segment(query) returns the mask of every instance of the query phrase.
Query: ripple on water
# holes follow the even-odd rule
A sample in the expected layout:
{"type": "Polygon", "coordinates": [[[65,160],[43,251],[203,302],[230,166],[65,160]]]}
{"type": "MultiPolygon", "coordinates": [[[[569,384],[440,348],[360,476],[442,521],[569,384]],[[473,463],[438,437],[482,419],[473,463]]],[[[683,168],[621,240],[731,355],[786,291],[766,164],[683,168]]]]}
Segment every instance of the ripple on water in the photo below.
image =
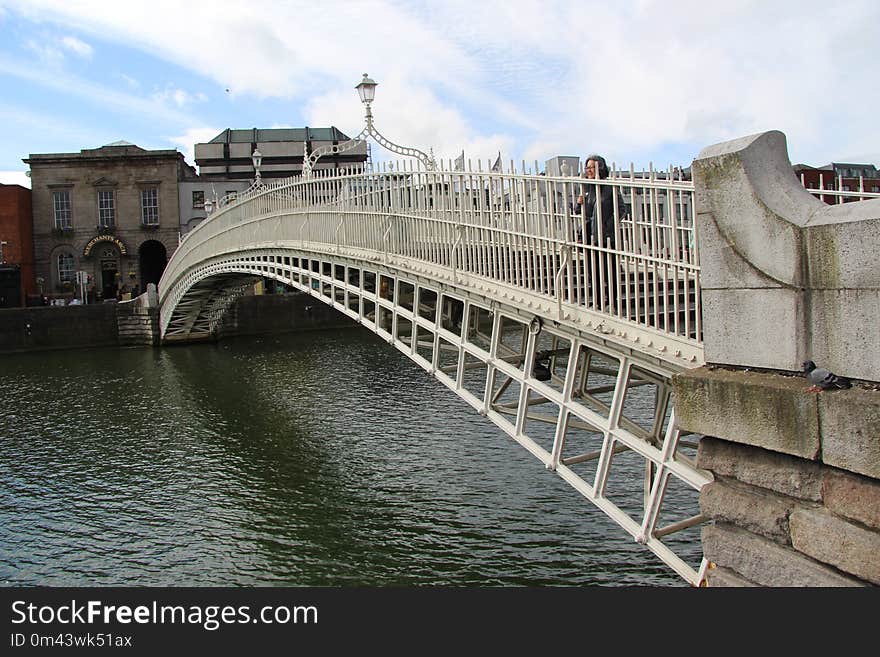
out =
{"type": "Polygon", "coordinates": [[[4,394],[0,407],[0,580],[15,585],[484,585],[682,585],[677,576],[508,437],[388,345],[362,330],[333,333],[311,333],[162,350],[101,350],[4,356],[4,394]]]}

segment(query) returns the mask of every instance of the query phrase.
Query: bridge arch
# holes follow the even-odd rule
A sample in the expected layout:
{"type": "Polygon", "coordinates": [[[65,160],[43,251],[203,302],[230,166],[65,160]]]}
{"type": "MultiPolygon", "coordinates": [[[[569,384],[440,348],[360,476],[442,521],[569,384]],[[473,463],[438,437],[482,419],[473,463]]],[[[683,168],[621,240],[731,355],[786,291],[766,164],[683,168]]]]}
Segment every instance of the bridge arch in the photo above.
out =
{"type": "MultiPolygon", "coordinates": [[[[731,308],[741,308],[746,291],[766,332],[783,337],[795,329],[766,308],[766,295],[755,295],[752,270],[732,261],[718,222],[740,225],[739,170],[731,162],[756,163],[753,173],[766,173],[756,145],[779,143],[773,136],[747,139],[746,149],[731,155],[727,146],[711,150],[703,171],[713,181],[732,179],[713,196],[706,180],[695,196],[693,184],[672,175],[614,174],[603,182],[510,172],[421,170],[400,166],[374,171],[332,171],[254,187],[187,234],[159,283],[162,340],[210,336],[230,300],[259,275],[281,280],[348,314],[389,341],[503,430],[692,584],[705,583],[706,559],[695,565],[682,558],[683,536],[710,520],[693,505],[690,513],[677,504],[671,517],[667,501],[679,496],[676,485],[695,496],[713,477],[695,466],[695,447],[682,432],[670,402],[669,377],[704,364],[700,243],[707,260],[707,313],[717,348],[724,346],[731,308]],[[601,194],[596,194],[599,227],[602,211],[613,213],[613,234],[583,243],[587,217],[572,214],[572,200],[590,184],[618,187],[611,208],[601,208],[601,194]],[[628,411],[643,390],[651,401],[647,421],[628,411]]],[[[821,241],[840,212],[806,229],[821,241]]],[[[875,215],[868,205],[856,212],[867,235],[875,215]]],[[[776,179],[791,179],[790,164],[775,156],[776,179]]],[[[761,222],[769,205],[758,203],[753,210],[761,222]]],[[[750,351],[754,332],[737,343],[750,351]]],[[[816,290],[825,290],[827,281],[816,279],[816,290]]],[[[854,372],[865,364],[847,362],[854,372]]]]}
{"type": "Polygon", "coordinates": [[[164,341],[173,343],[175,335],[211,337],[233,301],[261,277],[277,280],[333,308],[371,330],[449,388],[479,414],[485,416],[528,451],[549,470],[555,472],[693,584],[702,577],[700,558],[679,556],[681,535],[668,544],[666,537],[701,524],[696,492],[709,480],[693,467],[696,445],[683,440],[674,427],[666,365],[661,359],[635,351],[624,354],[617,345],[589,332],[572,333],[559,324],[516,305],[408,270],[379,262],[294,248],[251,248],[206,260],[187,274],[179,300],[165,330],[164,341]],[[675,518],[661,512],[664,499],[674,499],[680,511],[675,518]],[[637,417],[651,416],[647,424],[637,417]]]}
{"type": "Polygon", "coordinates": [[[712,477],[694,466],[696,445],[681,436],[670,399],[670,375],[703,362],[696,285],[699,266],[693,249],[691,187],[673,180],[661,190],[656,181],[615,181],[628,195],[628,207],[605,208],[614,214],[616,235],[603,246],[575,241],[575,222],[566,199],[579,191],[572,179],[514,174],[416,171],[402,167],[379,173],[341,170],[255,187],[190,231],[169,263],[159,285],[162,342],[213,337],[229,305],[260,277],[278,280],[351,317],[401,351],[497,426],[693,585],[702,581],[706,564],[699,551],[698,527],[706,520],[698,508],[698,492],[712,477]],[[614,304],[605,298],[606,280],[615,285],[614,304]],[[660,200],[668,206],[665,214],[647,206],[660,200]],[[635,404],[647,407],[647,420],[632,411],[635,404]]]}

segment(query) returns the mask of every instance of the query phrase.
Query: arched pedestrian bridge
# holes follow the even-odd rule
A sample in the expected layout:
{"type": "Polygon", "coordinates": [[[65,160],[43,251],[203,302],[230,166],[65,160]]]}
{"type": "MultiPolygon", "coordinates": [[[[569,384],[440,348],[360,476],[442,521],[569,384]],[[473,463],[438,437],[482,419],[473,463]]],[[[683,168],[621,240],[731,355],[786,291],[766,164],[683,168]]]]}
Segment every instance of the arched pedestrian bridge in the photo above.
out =
{"type": "Polygon", "coordinates": [[[696,437],[679,431],[670,395],[670,376],[703,365],[700,259],[695,224],[694,186],[674,173],[617,172],[604,182],[515,171],[457,170],[442,164],[432,171],[401,164],[368,171],[332,170],[255,187],[222,207],[186,236],[166,268],[159,286],[162,343],[212,338],[225,310],[259,277],[271,278],[308,293],[383,337],[488,418],[690,583],[702,582],[707,562],[699,553],[699,529],[708,519],[699,513],[698,492],[713,476],[695,466],[696,437]],[[612,186],[611,202],[597,208],[599,217],[613,217],[613,234],[592,236],[586,217],[573,210],[577,196],[598,184],[612,186]]]}

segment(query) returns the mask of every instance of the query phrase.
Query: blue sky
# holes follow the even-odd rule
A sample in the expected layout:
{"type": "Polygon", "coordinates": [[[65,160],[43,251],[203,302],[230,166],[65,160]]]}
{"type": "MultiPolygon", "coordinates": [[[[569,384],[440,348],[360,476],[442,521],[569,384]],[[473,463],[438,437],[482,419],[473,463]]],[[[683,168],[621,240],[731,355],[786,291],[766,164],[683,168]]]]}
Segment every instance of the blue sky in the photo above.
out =
{"type": "MultiPolygon", "coordinates": [[[[373,108],[377,128],[388,139],[453,159],[464,149],[468,158],[543,161],[553,156],[600,152],[613,162],[646,166],[688,165],[704,146],[774,128],[787,134],[791,161],[819,165],[832,161],[880,162],[880,85],[877,80],[880,4],[876,0],[829,2],[775,0],[714,3],[681,0],[620,2],[493,0],[262,2],[27,0],[0,0],[0,182],[27,183],[22,159],[30,153],[73,152],[123,139],[147,148],[179,148],[192,163],[192,146],[228,128],[334,125],[353,136],[363,127],[363,109],[353,88],[365,71],[380,84],[373,108]]],[[[376,159],[393,158],[374,145],[376,159]]]]}

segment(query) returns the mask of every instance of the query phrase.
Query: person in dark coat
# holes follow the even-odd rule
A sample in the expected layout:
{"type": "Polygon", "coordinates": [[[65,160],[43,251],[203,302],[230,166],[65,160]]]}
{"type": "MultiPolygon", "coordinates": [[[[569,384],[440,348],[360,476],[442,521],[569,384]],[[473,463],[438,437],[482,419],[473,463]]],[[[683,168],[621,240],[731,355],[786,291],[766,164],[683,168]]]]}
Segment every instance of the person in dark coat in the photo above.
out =
{"type": "MultiPolygon", "coordinates": [[[[603,245],[607,248],[615,249],[614,189],[612,185],[588,184],[584,193],[579,195],[573,208],[577,225],[576,238],[581,242],[584,231],[591,245],[603,245]]],[[[617,255],[597,251],[598,265],[602,270],[603,288],[597,298],[599,309],[614,310],[617,275],[617,255]]],[[[602,180],[608,178],[609,170],[606,160],[596,153],[586,156],[583,178],[602,180]]],[[[623,212],[623,203],[619,198],[618,211],[623,212]]]]}
{"type": "MultiPolygon", "coordinates": [[[[598,220],[601,211],[601,229],[603,241],[613,243],[614,229],[614,208],[613,204],[614,188],[610,185],[597,185],[591,184],[586,186],[586,192],[579,195],[573,209],[576,216],[584,219],[593,244],[600,244],[599,228],[600,224],[598,220]],[[597,188],[599,197],[601,202],[597,204],[597,188]]],[[[610,173],[605,160],[601,155],[587,155],[583,177],[590,179],[606,179],[610,173]]]]}

